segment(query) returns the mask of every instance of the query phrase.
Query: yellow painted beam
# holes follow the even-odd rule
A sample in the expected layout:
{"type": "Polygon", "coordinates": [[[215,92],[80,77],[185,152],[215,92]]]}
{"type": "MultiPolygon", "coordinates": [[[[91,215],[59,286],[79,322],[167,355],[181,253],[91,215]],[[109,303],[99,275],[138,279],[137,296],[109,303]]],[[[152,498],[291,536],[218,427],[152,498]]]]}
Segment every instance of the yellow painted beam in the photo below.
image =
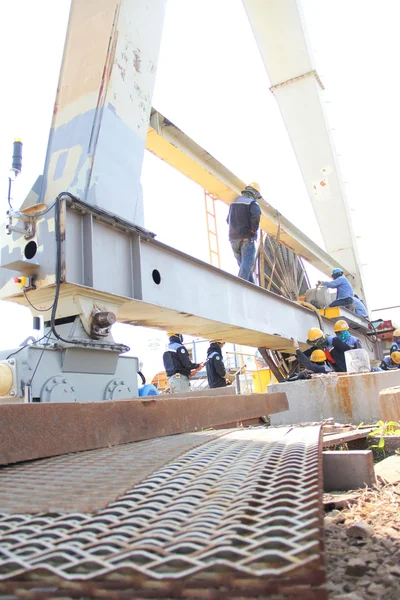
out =
{"type": "MultiPolygon", "coordinates": [[[[232,203],[244,188],[246,184],[238,178],[205,150],[156,110],[152,109],[146,145],[148,150],[228,205],[232,203]]],[[[259,201],[262,212],[260,223],[261,229],[276,238],[279,224],[281,228],[280,237],[281,242],[324,273],[329,274],[333,268],[343,268],[323,250],[263,199],[259,201]]]]}

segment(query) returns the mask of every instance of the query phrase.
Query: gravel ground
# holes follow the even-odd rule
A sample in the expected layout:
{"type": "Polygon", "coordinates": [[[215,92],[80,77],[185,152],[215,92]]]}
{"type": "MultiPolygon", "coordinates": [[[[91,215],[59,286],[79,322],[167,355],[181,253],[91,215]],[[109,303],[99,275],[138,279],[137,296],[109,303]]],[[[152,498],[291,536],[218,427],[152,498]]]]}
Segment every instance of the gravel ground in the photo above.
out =
{"type": "Polygon", "coordinates": [[[343,510],[334,510],[325,515],[326,547],[328,566],[328,587],[330,600],[400,600],[400,484],[394,486],[381,483],[373,488],[363,491],[356,502],[343,510]]]}

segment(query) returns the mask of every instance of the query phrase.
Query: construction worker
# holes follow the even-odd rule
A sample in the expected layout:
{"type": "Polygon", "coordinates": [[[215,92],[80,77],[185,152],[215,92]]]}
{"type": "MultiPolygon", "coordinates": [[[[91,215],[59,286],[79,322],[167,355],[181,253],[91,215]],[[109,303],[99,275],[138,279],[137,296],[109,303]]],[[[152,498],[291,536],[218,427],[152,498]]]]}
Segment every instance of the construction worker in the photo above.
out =
{"type": "Polygon", "coordinates": [[[332,277],[333,281],[318,282],[318,285],[322,285],[329,288],[337,288],[337,295],[336,300],[332,302],[329,306],[331,307],[344,306],[348,306],[353,304],[354,293],[351,285],[345,276],[341,269],[335,268],[332,272],[332,277]]]}
{"type": "Polygon", "coordinates": [[[381,369],[386,371],[389,370],[399,369],[400,367],[400,351],[393,351],[395,352],[391,352],[390,356],[386,356],[382,361],[380,367],[381,369]]]}
{"type": "Polygon", "coordinates": [[[293,345],[296,351],[296,356],[298,360],[305,368],[313,373],[318,374],[325,374],[333,371],[332,367],[328,364],[326,355],[324,351],[320,349],[314,349],[309,357],[300,350],[298,342],[293,337],[292,339],[293,345]]]}
{"type": "Polygon", "coordinates": [[[397,351],[400,351],[400,329],[396,329],[393,333],[393,338],[392,343],[390,349],[390,353],[397,351]]]}
{"type": "Polygon", "coordinates": [[[345,372],[347,371],[344,353],[349,350],[362,347],[359,339],[349,333],[349,327],[346,321],[340,320],[335,323],[334,328],[336,335],[334,336],[324,335],[321,329],[317,328],[309,329],[307,343],[313,347],[312,349],[306,352],[306,355],[311,353],[314,348],[323,350],[325,354],[328,363],[336,372],[345,372]]]}
{"type": "Polygon", "coordinates": [[[223,362],[222,349],[225,344],[222,340],[212,340],[210,343],[207,353],[206,369],[207,373],[208,384],[210,388],[214,388],[225,387],[228,383],[226,370],[223,362]]]}
{"type": "Polygon", "coordinates": [[[167,349],[164,353],[163,357],[164,367],[168,377],[169,388],[171,393],[176,393],[190,391],[190,376],[193,375],[203,367],[203,363],[198,364],[191,361],[187,350],[183,343],[183,334],[168,332],[169,342],[167,349]]]}
{"type": "Polygon", "coordinates": [[[367,318],[368,318],[368,313],[364,303],[355,293],[354,295],[353,302],[355,309],[355,314],[362,317],[367,318]]]}
{"type": "Polygon", "coordinates": [[[244,188],[240,195],[230,206],[227,221],[229,225],[229,240],[236,259],[240,268],[238,276],[254,284],[254,280],[252,272],[254,264],[256,251],[255,247],[261,214],[261,210],[257,200],[261,198],[260,189],[259,185],[254,182],[244,188]]]}

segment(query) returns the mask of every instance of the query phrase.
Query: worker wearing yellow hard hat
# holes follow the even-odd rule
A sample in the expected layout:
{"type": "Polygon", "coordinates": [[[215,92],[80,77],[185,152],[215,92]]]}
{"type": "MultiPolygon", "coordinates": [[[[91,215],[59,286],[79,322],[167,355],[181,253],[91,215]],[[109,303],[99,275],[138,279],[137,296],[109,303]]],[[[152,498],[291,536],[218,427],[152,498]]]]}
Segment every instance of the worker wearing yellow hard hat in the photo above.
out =
{"type": "Polygon", "coordinates": [[[171,393],[186,392],[190,392],[190,376],[192,376],[203,367],[203,363],[193,363],[186,348],[183,344],[183,336],[179,333],[168,332],[169,342],[166,350],[163,355],[164,367],[168,377],[169,389],[171,393]]]}
{"type": "Polygon", "coordinates": [[[390,353],[397,351],[400,351],[400,329],[395,329],[395,331],[393,333],[393,340],[390,349],[390,353]]]}
{"type": "MultiPolygon", "coordinates": [[[[298,362],[305,367],[305,370],[298,372],[295,377],[291,376],[290,380],[297,379],[307,379],[313,374],[326,374],[333,371],[327,360],[325,353],[322,349],[314,349],[309,356],[301,351],[298,342],[292,337],[292,342],[295,349],[298,362]]],[[[321,331],[322,337],[323,335],[322,330],[317,331],[321,331]]]]}
{"type": "Polygon", "coordinates": [[[399,369],[400,367],[400,351],[392,351],[389,356],[384,357],[380,365],[380,368],[385,371],[399,369]]]}
{"type": "Polygon", "coordinates": [[[327,362],[335,371],[342,372],[346,372],[346,363],[344,353],[349,350],[361,348],[361,342],[357,337],[350,334],[348,323],[343,319],[339,319],[334,325],[335,336],[325,335],[323,331],[319,328],[311,328],[308,332],[308,336],[307,343],[312,347],[308,352],[310,355],[315,348],[324,352],[327,362]]]}
{"type": "Polygon", "coordinates": [[[238,276],[247,281],[254,283],[253,272],[256,251],[255,247],[260,221],[261,211],[258,201],[261,197],[260,191],[260,187],[255,181],[245,187],[241,194],[230,206],[227,221],[229,228],[229,239],[235,257],[239,266],[239,271],[238,276]]]}

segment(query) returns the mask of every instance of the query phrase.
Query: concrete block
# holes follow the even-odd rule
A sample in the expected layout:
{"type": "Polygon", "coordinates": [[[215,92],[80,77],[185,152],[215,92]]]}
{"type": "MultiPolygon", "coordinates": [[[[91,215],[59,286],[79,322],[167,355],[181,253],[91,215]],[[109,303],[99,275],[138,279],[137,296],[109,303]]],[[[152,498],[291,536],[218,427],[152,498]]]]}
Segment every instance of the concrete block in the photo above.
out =
{"type": "Polygon", "coordinates": [[[380,391],[379,395],[379,399],[380,419],[384,421],[395,421],[400,422],[400,387],[391,387],[393,388],[384,389],[380,391]]]}
{"type": "Polygon", "coordinates": [[[392,484],[396,484],[400,482],[400,455],[395,455],[387,458],[380,462],[375,465],[375,472],[376,476],[383,478],[386,482],[392,484]]]}
{"type": "Polygon", "coordinates": [[[400,369],[395,371],[366,373],[361,374],[325,375],[309,380],[272,384],[267,387],[269,392],[286,391],[289,403],[289,411],[280,415],[271,416],[271,424],[275,425],[322,421],[330,417],[334,418],[335,422],[358,425],[362,422],[369,424],[375,422],[380,419],[379,399],[379,392],[389,387],[400,386],[400,369]]]}
{"type": "Polygon", "coordinates": [[[374,470],[373,455],[371,450],[360,450],[356,451],[323,451],[323,472],[324,488],[325,492],[354,490],[366,485],[369,487],[375,484],[376,479],[374,470]]]}

